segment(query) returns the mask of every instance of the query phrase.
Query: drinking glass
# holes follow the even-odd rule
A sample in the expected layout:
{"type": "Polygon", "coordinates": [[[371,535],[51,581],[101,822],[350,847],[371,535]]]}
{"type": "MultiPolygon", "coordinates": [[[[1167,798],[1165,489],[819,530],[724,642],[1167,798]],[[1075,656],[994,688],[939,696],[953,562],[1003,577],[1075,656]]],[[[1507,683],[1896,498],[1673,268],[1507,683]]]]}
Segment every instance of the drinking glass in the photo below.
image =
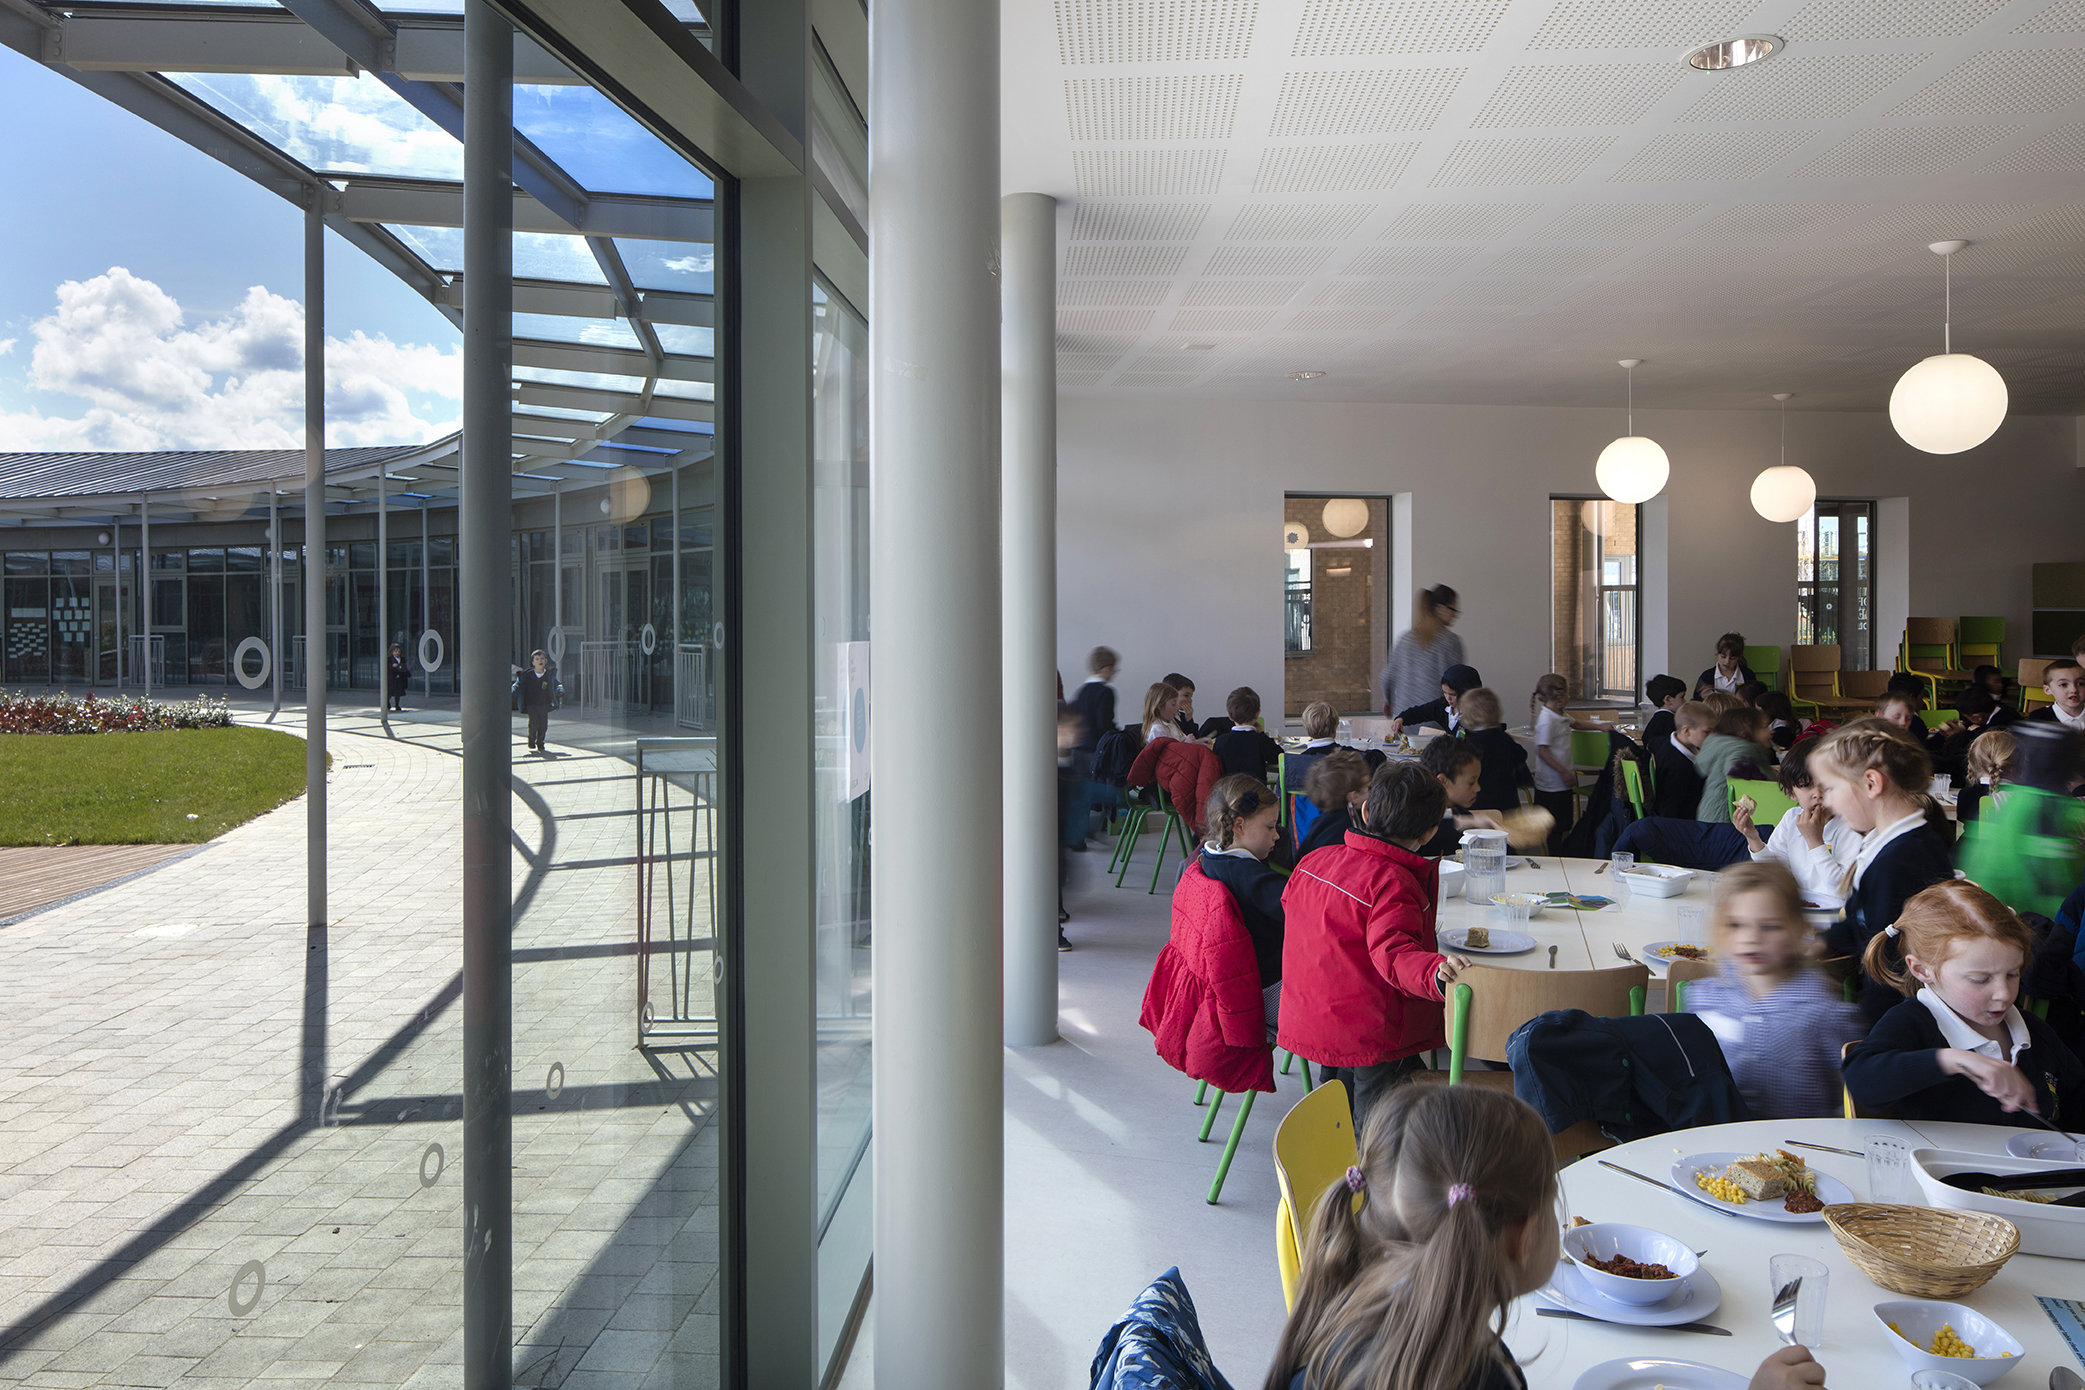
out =
{"type": "Polygon", "coordinates": [[[1888,1205],[1914,1204],[1916,1189],[1911,1170],[1910,1145],[1899,1139],[1878,1135],[1869,1135],[1862,1140],[1871,1202],[1888,1205]]]}
{"type": "Polygon", "coordinates": [[[1793,1280],[1801,1279],[1796,1299],[1794,1325],[1788,1340],[1813,1349],[1822,1345],[1828,1286],[1828,1268],[1818,1260],[1797,1254],[1776,1254],[1769,1258],[1769,1302],[1793,1280]]]}
{"type": "Polygon", "coordinates": [[[1503,911],[1507,929],[1518,932],[1524,932],[1531,919],[1532,905],[1525,901],[1509,901],[1499,904],[1503,911]]]}
{"type": "Polygon", "coordinates": [[[1610,855],[1610,871],[1616,883],[1620,883],[1622,875],[1634,868],[1637,859],[1633,853],[1617,851],[1610,855]]]}
{"type": "Polygon", "coordinates": [[[1701,906],[1680,906],[1677,911],[1679,940],[1687,942],[1706,945],[1705,928],[1706,909],[1701,906]]]}

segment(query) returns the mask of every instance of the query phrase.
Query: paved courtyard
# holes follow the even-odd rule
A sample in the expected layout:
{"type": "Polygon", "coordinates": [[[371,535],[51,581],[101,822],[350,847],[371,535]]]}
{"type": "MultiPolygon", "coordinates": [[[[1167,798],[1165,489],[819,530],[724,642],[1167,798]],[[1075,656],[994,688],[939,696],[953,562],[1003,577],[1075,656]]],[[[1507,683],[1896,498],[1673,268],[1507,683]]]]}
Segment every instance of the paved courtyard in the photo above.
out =
{"type": "MultiPolygon", "coordinates": [[[[305,802],[300,798],[165,866],[0,927],[0,1380],[34,1386],[230,1387],[313,1379],[345,1386],[461,1386],[459,735],[453,712],[394,714],[389,734],[366,707],[333,715],[328,925],[305,925],[305,802]]],[[[518,1383],[622,1390],[717,1383],[717,1246],[714,1054],[703,1041],[639,1049],[634,787],[623,733],[577,727],[550,759],[516,757],[514,995],[515,1325],[518,1383]]],[[[650,952],[655,1008],[671,961],[691,1013],[708,1011],[707,863],[674,865],[680,937],[650,952]]],[[[673,801],[675,848],[685,853],[694,825],[686,779],[658,789],[673,801]]]]}

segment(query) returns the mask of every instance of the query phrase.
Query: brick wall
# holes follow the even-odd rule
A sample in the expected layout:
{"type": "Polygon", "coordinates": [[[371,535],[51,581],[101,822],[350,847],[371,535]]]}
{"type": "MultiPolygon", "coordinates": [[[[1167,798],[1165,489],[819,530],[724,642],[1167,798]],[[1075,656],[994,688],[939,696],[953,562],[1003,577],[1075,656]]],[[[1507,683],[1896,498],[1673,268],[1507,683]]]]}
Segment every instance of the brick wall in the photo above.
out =
{"type": "MultiPolygon", "coordinates": [[[[1370,525],[1351,539],[1374,538],[1376,547],[1312,550],[1312,651],[1285,655],[1285,713],[1293,718],[1312,702],[1325,700],[1343,713],[1375,713],[1379,699],[1374,690],[1375,673],[1382,660],[1372,620],[1375,597],[1381,588],[1381,564],[1388,531],[1385,499],[1369,499],[1370,525]],[[1329,572],[1346,568],[1342,576],[1329,572]]],[[[1284,521],[1302,523],[1314,541],[1333,539],[1322,520],[1326,497],[1286,498],[1284,521]]]]}

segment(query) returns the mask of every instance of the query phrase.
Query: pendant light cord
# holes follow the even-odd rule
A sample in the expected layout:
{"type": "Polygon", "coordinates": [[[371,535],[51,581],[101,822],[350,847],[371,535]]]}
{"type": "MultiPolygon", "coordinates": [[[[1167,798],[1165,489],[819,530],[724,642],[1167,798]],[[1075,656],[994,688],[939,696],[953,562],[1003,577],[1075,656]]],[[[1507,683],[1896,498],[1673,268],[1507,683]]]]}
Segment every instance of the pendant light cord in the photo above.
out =
{"type": "Polygon", "coordinates": [[[1633,366],[1625,369],[1627,384],[1627,410],[1628,434],[1634,437],[1633,418],[1633,366]]]}
{"type": "Polygon", "coordinates": [[[1780,403],[1781,407],[1780,452],[1780,465],[1786,467],[1786,407],[1785,400],[1780,403]]]}
{"type": "Polygon", "coordinates": [[[1944,354],[1951,354],[1951,266],[1952,254],[1943,257],[1944,273],[1944,316],[1943,339],[1944,354]]]}

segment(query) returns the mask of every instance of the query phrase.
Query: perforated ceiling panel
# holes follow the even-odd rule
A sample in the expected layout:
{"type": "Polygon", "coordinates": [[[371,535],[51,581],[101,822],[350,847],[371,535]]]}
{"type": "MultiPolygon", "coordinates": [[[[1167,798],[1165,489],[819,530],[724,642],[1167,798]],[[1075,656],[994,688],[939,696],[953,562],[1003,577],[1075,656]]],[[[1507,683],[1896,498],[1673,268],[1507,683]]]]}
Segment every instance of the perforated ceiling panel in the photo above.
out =
{"type": "Polygon", "coordinates": [[[1184,245],[1166,246],[1073,246],[1067,247],[1064,272],[1067,276],[1096,275],[1170,276],[1177,272],[1188,248],[1184,245]]]}
{"type": "Polygon", "coordinates": [[[1189,240],[1195,236],[1208,212],[1207,204],[1100,204],[1082,203],[1074,207],[1069,238],[1074,241],[1160,241],[1189,240]]]}
{"type": "Polygon", "coordinates": [[[1630,125],[1685,78],[1685,70],[1678,65],[1668,62],[1631,64],[1514,66],[1470,123],[1473,129],[1630,125]]]}
{"type": "Polygon", "coordinates": [[[1153,316],[1150,310],[1117,309],[1113,310],[1062,310],[1058,311],[1057,328],[1062,333],[1138,333],[1148,326],[1153,316]]]}
{"type": "Polygon", "coordinates": [[[2085,207],[2068,207],[2041,214],[2007,229],[2008,238],[2025,243],[2061,245],[2085,240],[2085,207]]]}
{"type": "Polygon", "coordinates": [[[1617,258],[1628,248],[1624,246],[1524,246],[1511,249],[1483,268],[1486,274],[1506,276],[1576,275],[1588,272],[1617,258]]]}
{"type": "Polygon", "coordinates": [[[1210,195],[1217,191],[1228,152],[1221,149],[1180,149],[1172,150],[1074,150],[1073,163],[1079,194],[1090,197],[1119,196],[1210,195]]]}
{"type": "Polygon", "coordinates": [[[1675,132],[1656,136],[1610,177],[1610,182],[1699,181],[1756,175],[1777,163],[1809,140],[1808,131],[1675,132]]]}
{"type": "Polygon", "coordinates": [[[1094,281],[1066,280],[1059,285],[1058,304],[1068,306],[1152,306],[1163,302],[1170,289],[1169,282],[1161,280],[1094,281]]]}
{"type": "Polygon", "coordinates": [[[1498,281],[1474,280],[1464,282],[1452,287],[1435,300],[1435,307],[1518,307],[1536,303],[1551,296],[1563,286],[1563,282],[1555,280],[1498,281]]]}
{"type": "Polygon", "coordinates": [[[1529,49],[1682,48],[1737,33],[1755,6],[1754,0],[1675,0],[1669,3],[1632,3],[1628,0],[1559,0],[1528,44],[1529,49]]]}
{"type": "Polygon", "coordinates": [[[1324,309],[1314,308],[1300,311],[1285,325],[1292,330],[1363,330],[1377,328],[1391,317],[1391,311],[1382,309],[1324,309]]]}
{"type": "Polygon", "coordinates": [[[1178,331],[1203,331],[1207,332],[1250,331],[1263,327],[1271,320],[1274,311],[1270,309],[1198,309],[1178,310],[1171,322],[1171,328],[1178,331]]]}
{"type": "Polygon", "coordinates": [[[1074,141],[1193,140],[1227,139],[1231,134],[1242,77],[1237,74],[1066,79],[1063,86],[1071,137],[1074,141]]]}
{"type": "Polygon", "coordinates": [[[1055,6],[1061,62],[1068,65],[1143,62],[1176,62],[1244,59],[1249,53],[1257,10],[1256,0],[1058,0],[1055,6]]]}
{"type": "Polygon", "coordinates": [[[1488,240],[1504,234],[1523,221],[1541,205],[1533,203],[1449,203],[1411,205],[1398,214],[1379,236],[1385,240],[1420,240],[1467,241],[1488,240]]]}
{"type": "Polygon", "coordinates": [[[1467,139],[1458,142],[1429,183],[1433,187],[1489,187],[1564,184],[1574,182],[1583,170],[1614,143],[1611,136],[1571,138],[1467,139]]]}
{"type": "Polygon", "coordinates": [[[1060,332],[1057,338],[1057,347],[1060,354],[1087,354],[1119,356],[1135,345],[1135,338],[1127,335],[1118,335],[1060,332]]]}
{"type": "Polygon", "coordinates": [[[1359,281],[1334,281],[1310,301],[1314,306],[1347,307],[1397,305],[1411,303],[1433,287],[1428,281],[1363,280],[1359,281]]]}
{"type": "Polygon", "coordinates": [[[2013,32],[2019,33],[2068,33],[2085,32],[2085,0],[2057,0],[2057,2],[2040,11],[2013,32]]]}
{"type": "Polygon", "coordinates": [[[1813,0],[1778,30],[1793,43],[1848,40],[1949,38],[1964,34],[2002,9],[2008,0],[1813,0]]]}
{"type": "Polygon", "coordinates": [[[1529,235],[1539,241],[1636,241],[1663,231],[1703,211],[1707,205],[1700,203],[1602,203],[1578,205],[1556,219],[1534,229],[1529,235]]]}
{"type": "Polygon", "coordinates": [[[1458,67],[1365,71],[1290,72],[1284,75],[1268,137],[1273,138],[1349,135],[1430,130],[1466,71],[1458,67]]]}
{"type": "Polygon", "coordinates": [[[1308,0],[1292,50],[1294,57],[1353,57],[1411,53],[1421,54],[1474,52],[1483,48],[1511,0],[1308,0]]]}
{"type": "Polygon", "coordinates": [[[1263,149],[1252,191],[1256,194],[1309,192],[1316,193],[1374,191],[1392,187],[1421,146],[1415,143],[1270,147],[1263,149]]]}
{"type": "Polygon", "coordinates": [[[1685,240],[1703,242],[1778,242],[1791,239],[1848,218],[1862,210],[1862,204],[1840,202],[1831,203],[1806,203],[1743,204],[1726,210],[1682,235],[1685,240]]]}
{"type": "Polygon", "coordinates": [[[2085,94],[2085,49],[2070,48],[2053,50],[1999,50],[1978,54],[1898,107],[1892,114],[1899,117],[2000,115],[2061,110],[2085,94]]]}
{"type": "Polygon", "coordinates": [[[2085,172],[2085,125],[2068,125],[2054,130],[2009,154],[2001,155],[1985,167],[1989,173],[2085,172]]]}
{"type": "Polygon", "coordinates": [[[1929,59],[1929,53],[1887,53],[1879,54],[1810,56],[1794,54],[1751,68],[1705,77],[1709,89],[1678,118],[1683,122],[1709,124],[1757,120],[1812,121],[1847,115],[1929,59]]]}
{"type": "Polygon", "coordinates": [[[1343,273],[1349,275],[1378,276],[1437,276],[1446,274],[1470,260],[1478,248],[1466,246],[1386,246],[1365,252],[1349,264],[1343,273]]]}
{"type": "Polygon", "coordinates": [[[2033,212],[2032,204],[1913,204],[1864,218],[1845,231],[1846,238],[1877,246],[1903,245],[1923,248],[1932,241],[1958,237],[1981,241],[2033,212]]]}
{"type": "Polygon", "coordinates": [[[1246,276],[1307,275],[1313,273],[1331,254],[1330,249],[1304,246],[1261,246],[1228,245],[1218,248],[1203,270],[1203,274],[1212,277],[1232,275],[1246,276]]]}
{"type": "Polygon", "coordinates": [[[1286,302],[1302,288],[1304,282],[1300,280],[1268,281],[1246,280],[1202,280],[1192,285],[1182,302],[1188,306],[1215,306],[1248,307],[1278,305],[1286,302]]]}
{"type": "Polygon", "coordinates": [[[1249,204],[1240,211],[1225,234],[1227,241],[1315,241],[1344,239],[1374,208],[1369,205],[1319,205],[1249,204]]]}
{"type": "Polygon", "coordinates": [[[1797,172],[1797,178],[1870,178],[1934,173],[1945,170],[2015,132],[2011,128],[1939,126],[1935,127],[1888,128],[1865,130],[1797,172]]]}

